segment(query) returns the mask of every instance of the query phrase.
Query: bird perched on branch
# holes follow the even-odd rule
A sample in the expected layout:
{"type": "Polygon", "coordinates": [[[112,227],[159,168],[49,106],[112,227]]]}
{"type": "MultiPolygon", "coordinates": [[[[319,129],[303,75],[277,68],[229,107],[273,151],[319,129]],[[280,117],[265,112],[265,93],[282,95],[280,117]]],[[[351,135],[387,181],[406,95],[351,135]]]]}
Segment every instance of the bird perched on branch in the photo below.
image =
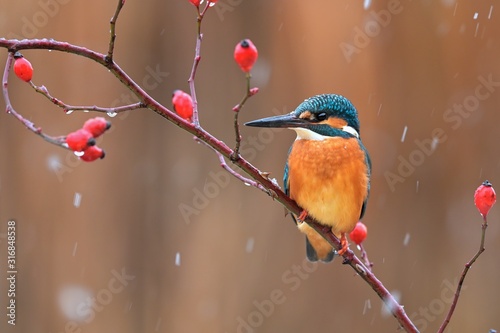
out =
{"type": "Polygon", "coordinates": [[[324,94],[308,98],[289,114],[270,117],[249,122],[244,125],[260,127],[288,128],[297,132],[297,137],[290,149],[284,173],[284,183],[285,191],[303,210],[299,216],[291,215],[301,231],[306,234],[306,251],[308,260],[329,262],[333,260],[335,252],[331,245],[318,233],[303,221],[309,215],[322,225],[329,226],[334,234],[341,239],[342,248],[338,251],[339,255],[344,254],[348,247],[346,236],[363,216],[370,191],[371,162],[368,154],[360,139],[359,132],[359,122],[356,109],[348,99],[342,96],[333,94],[324,94]]]}

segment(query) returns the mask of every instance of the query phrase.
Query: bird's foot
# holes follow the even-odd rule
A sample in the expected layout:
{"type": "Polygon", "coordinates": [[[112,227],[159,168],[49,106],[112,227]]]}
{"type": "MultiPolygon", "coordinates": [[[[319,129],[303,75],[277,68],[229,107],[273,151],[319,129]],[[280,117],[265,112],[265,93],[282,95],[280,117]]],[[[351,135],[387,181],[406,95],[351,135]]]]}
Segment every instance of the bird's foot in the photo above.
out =
{"type": "Polygon", "coordinates": [[[308,213],[306,210],[303,210],[298,217],[298,220],[302,222],[305,221],[306,217],[307,219],[308,213]]]}
{"type": "Polygon", "coordinates": [[[341,233],[341,239],[340,237],[341,246],[341,250],[340,248],[337,252],[339,256],[341,256],[345,254],[345,253],[348,249],[349,244],[346,237],[345,233],[341,233]]]}

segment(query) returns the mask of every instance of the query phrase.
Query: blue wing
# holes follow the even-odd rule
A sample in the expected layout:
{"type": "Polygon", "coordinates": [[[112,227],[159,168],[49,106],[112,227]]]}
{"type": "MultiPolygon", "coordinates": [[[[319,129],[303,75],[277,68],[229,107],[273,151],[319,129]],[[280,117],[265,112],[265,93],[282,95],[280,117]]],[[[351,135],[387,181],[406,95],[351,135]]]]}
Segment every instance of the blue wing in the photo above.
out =
{"type": "MultiPolygon", "coordinates": [[[[289,179],[289,171],[288,160],[285,165],[284,172],[283,183],[284,181],[284,191],[287,196],[290,196],[289,179]]],[[[295,217],[292,213],[291,215],[295,224],[297,224],[297,222],[295,217]]],[[[288,153],[288,157],[290,154],[290,152],[292,148],[291,146],[288,153]]]]}
{"type": "Polygon", "coordinates": [[[370,188],[371,170],[372,166],[370,157],[366,149],[360,140],[359,139],[359,144],[361,148],[364,152],[365,154],[365,162],[367,166],[368,185],[366,198],[365,199],[363,203],[360,215],[360,221],[363,217],[365,212],[368,199],[369,198],[370,188]]]}

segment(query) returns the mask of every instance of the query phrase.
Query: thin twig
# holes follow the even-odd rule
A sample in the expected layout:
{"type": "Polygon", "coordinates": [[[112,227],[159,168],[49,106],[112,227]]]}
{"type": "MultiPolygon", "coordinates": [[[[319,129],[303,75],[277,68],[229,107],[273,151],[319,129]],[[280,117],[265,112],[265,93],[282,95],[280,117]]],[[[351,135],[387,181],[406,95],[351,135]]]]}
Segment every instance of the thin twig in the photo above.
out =
{"type": "Polygon", "coordinates": [[[246,185],[248,186],[252,186],[260,190],[269,195],[272,195],[272,193],[259,183],[240,174],[234,170],[227,164],[223,155],[205,142],[195,137],[195,141],[199,142],[204,144],[215,152],[218,157],[220,162],[220,166],[236,178],[241,181],[246,185]]]}
{"type": "Polygon", "coordinates": [[[118,3],[114,14],[110,21],[110,40],[109,44],[108,53],[106,59],[108,62],[112,62],[113,60],[114,47],[115,43],[116,35],[116,22],[121,11],[125,3],[125,0],[118,0],[118,3]]]}
{"type": "Polygon", "coordinates": [[[364,247],[363,244],[359,244],[358,247],[360,249],[361,253],[361,258],[366,266],[371,272],[374,264],[369,260],[367,252],[364,247]]]}
{"type": "Polygon", "coordinates": [[[257,93],[259,89],[255,88],[251,89],[250,87],[251,75],[248,71],[246,74],[246,91],[244,96],[241,101],[237,105],[232,108],[235,113],[234,118],[235,140],[235,146],[232,156],[231,154],[231,159],[233,162],[239,158],[240,158],[239,153],[241,142],[241,138],[239,122],[239,115],[240,111],[248,99],[257,93]]]}
{"type": "Polygon", "coordinates": [[[469,270],[474,263],[478,258],[485,250],[484,246],[485,240],[485,236],[486,230],[488,225],[486,216],[483,216],[481,239],[479,248],[476,254],[471,258],[469,262],[466,263],[461,275],[454,297],[453,301],[451,305],[448,313],[446,317],[438,331],[438,333],[443,333],[445,329],[450,321],[458,302],[463,283],[469,270]]]}
{"type": "Polygon", "coordinates": [[[192,120],[195,127],[200,127],[199,118],[198,105],[195,86],[195,80],[197,69],[199,65],[201,58],[201,46],[203,35],[201,32],[201,25],[205,14],[209,7],[208,1],[205,7],[201,13],[197,5],[197,12],[197,34],[194,59],[190,76],[188,82],[190,88],[190,92],[193,102],[193,113],[192,120]]]}
{"type": "Polygon", "coordinates": [[[52,144],[68,149],[65,143],[64,137],[53,137],[43,133],[41,128],[34,125],[34,123],[25,118],[20,114],[16,112],[11,103],[8,88],[8,80],[9,74],[14,58],[13,53],[9,52],[6,62],[2,82],[2,86],[3,96],[5,101],[6,107],[6,112],[12,115],[19,121],[29,130],[37,135],[41,137],[46,141],[52,144]]]}
{"type": "Polygon", "coordinates": [[[64,113],[70,113],[74,111],[90,111],[101,112],[111,114],[115,114],[127,111],[138,109],[145,107],[141,102],[115,107],[99,107],[95,105],[91,106],[76,106],[67,104],[55,97],[53,97],[45,86],[37,86],[30,81],[31,87],[38,93],[44,96],[50,101],[57,106],[63,109],[64,113]]]}

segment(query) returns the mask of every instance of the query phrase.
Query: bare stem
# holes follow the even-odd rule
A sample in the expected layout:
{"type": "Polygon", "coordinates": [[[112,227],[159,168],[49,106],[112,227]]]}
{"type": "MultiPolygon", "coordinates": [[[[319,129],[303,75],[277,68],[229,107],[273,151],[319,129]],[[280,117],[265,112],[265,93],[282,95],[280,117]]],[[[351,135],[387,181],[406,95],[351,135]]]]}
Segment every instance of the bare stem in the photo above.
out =
{"type": "Polygon", "coordinates": [[[241,144],[241,138],[239,122],[239,115],[240,111],[243,107],[247,100],[252,96],[259,90],[255,89],[253,91],[250,87],[251,75],[248,71],[246,74],[246,91],[244,96],[240,102],[232,109],[235,113],[234,118],[235,140],[235,147],[232,155],[231,156],[231,160],[234,161],[240,158],[239,153],[240,148],[241,144]]]}
{"type": "Polygon", "coordinates": [[[47,88],[43,85],[39,87],[34,84],[30,81],[31,87],[38,93],[44,96],[50,101],[57,106],[63,109],[64,112],[68,113],[74,111],[91,111],[107,113],[114,114],[137,109],[145,107],[141,102],[115,107],[99,107],[95,105],[91,106],[76,106],[67,104],[57,98],[52,96],[49,92],[47,88]]]}
{"type": "Polygon", "coordinates": [[[106,59],[109,63],[113,61],[113,55],[116,36],[116,22],[121,11],[125,3],[125,0],[118,0],[118,2],[115,13],[114,14],[110,21],[110,40],[109,44],[108,53],[106,59]]]}
{"type": "Polygon", "coordinates": [[[463,270],[455,293],[454,298],[446,317],[438,331],[438,333],[443,333],[450,321],[458,302],[463,283],[469,270],[474,263],[478,258],[485,250],[484,246],[485,240],[485,235],[487,227],[488,226],[486,216],[483,216],[481,239],[479,248],[476,254],[471,258],[469,262],[466,263],[463,270]]]}
{"type": "Polygon", "coordinates": [[[190,88],[190,92],[193,102],[193,118],[192,116],[193,123],[196,127],[200,127],[199,118],[198,105],[195,86],[195,80],[197,69],[199,65],[201,58],[201,46],[203,35],[201,32],[201,25],[205,14],[209,7],[208,1],[205,7],[201,13],[198,6],[196,7],[197,11],[197,34],[195,50],[195,55],[190,76],[188,82],[190,88]]]}
{"type": "Polygon", "coordinates": [[[361,258],[363,261],[366,267],[371,271],[372,271],[373,265],[373,263],[369,261],[368,255],[362,243],[361,245],[360,243],[359,248],[361,251],[361,258]]]}
{"type": "Polygon", "coordinates": [[[249,178],[245,177],[231,168],[226,162],[224,156],[219,152],[205,142],[200,140],[196,137],[195,136],[195,140],[200,143],[204,144],[215,152],[219,159],[221,167],[224,169],[236,178],[241,181],[246,185],[248,186],[252,186],[262,191],[267,194],[272,196],[272,192],[271,192],[259,183],[249,178]]]}

